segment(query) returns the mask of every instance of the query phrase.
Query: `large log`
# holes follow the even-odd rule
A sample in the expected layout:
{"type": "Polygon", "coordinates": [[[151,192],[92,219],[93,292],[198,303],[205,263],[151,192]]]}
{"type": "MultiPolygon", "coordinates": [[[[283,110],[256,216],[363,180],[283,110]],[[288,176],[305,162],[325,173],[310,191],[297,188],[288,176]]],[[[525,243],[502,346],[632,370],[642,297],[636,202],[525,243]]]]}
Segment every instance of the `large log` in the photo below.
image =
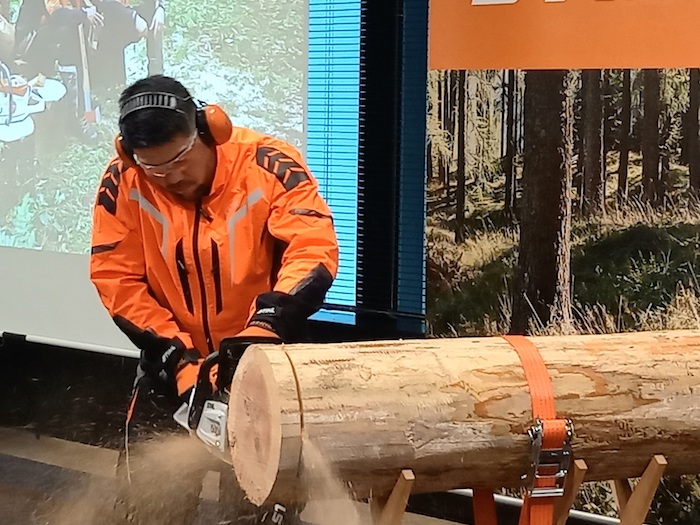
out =
{"type": "MultiPolygon", "coordinates": [[[[530,443],[526,433],[532,422],[531,399],[518,355],[502,337],[413,340],[346,344],[267,346],[251,347],[242,358],[233,380],[228,426],[234,471],[244,491],[252,502],[296,500],[303,465],[302,450],[309,443],[318,448],[356,497],[388,493],[403,468],[412,468],[416,477],[412,492],[432,492],[464,487],[515,487],[522,484],[521,476],[528,470],[530,443]]],[[[587,481],[640,476],[654,454],[664,454],[668,460],[667,475],[700,472],[700,330],[584,336],[533,337],[552,379],[558,414],[572,419],[575,425],[574,457],[584,459],[589,466],[587,481]]]]}

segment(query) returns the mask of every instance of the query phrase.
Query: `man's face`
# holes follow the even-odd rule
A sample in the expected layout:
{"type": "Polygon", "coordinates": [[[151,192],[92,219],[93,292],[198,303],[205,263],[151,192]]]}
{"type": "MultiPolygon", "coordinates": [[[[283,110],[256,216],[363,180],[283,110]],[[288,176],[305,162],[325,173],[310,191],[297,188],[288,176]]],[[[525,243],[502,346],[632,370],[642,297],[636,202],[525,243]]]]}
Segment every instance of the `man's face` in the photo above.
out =
{"type": "Polygon", "coordinates": [[[149,180],[184,200],[189,201],[194,201],[208,193],[212,176],[207,169],[208,163],[204,161],[204,157],[209,153],[209,149],[199,138],[195,130],[194,135],[177,135],[168,143],[158,146],[134,149],[134,158],[149,180]]]}

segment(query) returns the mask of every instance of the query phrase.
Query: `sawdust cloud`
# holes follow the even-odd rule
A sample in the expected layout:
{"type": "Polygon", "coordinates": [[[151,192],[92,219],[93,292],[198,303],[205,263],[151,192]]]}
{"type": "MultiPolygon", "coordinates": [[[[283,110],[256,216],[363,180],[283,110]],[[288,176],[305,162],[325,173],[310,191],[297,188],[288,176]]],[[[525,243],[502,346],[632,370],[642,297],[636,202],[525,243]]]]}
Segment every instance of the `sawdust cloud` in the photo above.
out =
{"type": "Polygon", "coordinates": [[[302,441],[303,470],[302,477],[309,500],[302,515],[305,521],[318,525],[337,525],[341,523],[345,525],[365,525],[361,519],[354,501],[350,497],[348,491],[333,472],[330,464],[318,448],[307,436],[302,441]]]}
{"type": "Polygon", "coordinates": [[[199,442],[187,435],[167,435],[131,447],[130,453],[131,485],[119,475],[115,478],[92,478],[88,483],[71,489],[68,493],[47,499],[36,511],[34,523],[38,525],[102,525],[133,524],[156,525],[161,523],[171,525],[190,524],[199,499],[201,480],[214,459],[199,442]]]}
{"type": "MultiPolygon", "coordinates": [[[[120,476],[112,478],[91,478],[88,482],[46,500],[37,507],[32,525],[120,525],[124,524],[153,525],[216,525],[222,523],[237,524],[237,519],[221,521],[221,514],[208,514],[199,507],[202,481],[207,471],[228,468],[222,461],[209,453],[204,445],[195,438],[185,434],[177,434],[157,437],[136,446],[132,445],[130,453],[131,486],[120,476]]],[[[351,497],[347,488],[333,473],[330,463],[312,441],[305,438],[303,442],[303,466],[302,483],[309,498],[301,515],[304,522],[319,525],[366,525],[367,519],[362,519],[357,505],[351,497]]],[[[237,506],[241,503],[235,496],[227,503],[237,506]]]]}

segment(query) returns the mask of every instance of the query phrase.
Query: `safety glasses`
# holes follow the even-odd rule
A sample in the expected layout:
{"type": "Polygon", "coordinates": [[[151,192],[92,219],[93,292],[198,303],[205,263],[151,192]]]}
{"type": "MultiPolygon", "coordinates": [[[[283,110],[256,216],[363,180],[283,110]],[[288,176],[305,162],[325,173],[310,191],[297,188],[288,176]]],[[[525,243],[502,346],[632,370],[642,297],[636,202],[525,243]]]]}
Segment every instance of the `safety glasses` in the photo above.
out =
{"type": "Polygon", "coordinates": [[[173,171],[176,167],[176,164],[182,161],[193,148],[197,138],[197,133],[195,132],[186,146],[171,160],[161,164],[153,165],[146,164],[139,160],[137,155],[134,153],[134,159],[139,166],[149,175],[158,178],[165,178],[169,172],[173,171]]]}

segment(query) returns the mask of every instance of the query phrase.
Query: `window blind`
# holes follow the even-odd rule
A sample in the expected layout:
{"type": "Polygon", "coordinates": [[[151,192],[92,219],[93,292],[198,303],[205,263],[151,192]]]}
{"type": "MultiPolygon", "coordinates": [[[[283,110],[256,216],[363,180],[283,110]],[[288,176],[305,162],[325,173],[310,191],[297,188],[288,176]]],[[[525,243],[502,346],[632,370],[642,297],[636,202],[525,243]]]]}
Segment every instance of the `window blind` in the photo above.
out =
{"type": "MultiPolygon", "coordinates": [[[[306,118],[307,130],[306,156],[310,169],[319,182],[322,194],[332,210],[340,247],[340,265],[337,278],[326,296],[326,304],[356,307],[358,180],[359,96],[360,82],[360,36],[361,0],[309,0],[308,70],[306,118]]],[[[331,318],[326,311],[315,318],[340,322],[354,322],[354,314],[335,313],[331,318]]]]}
{"type": "Polygon", "coordinates": [[[398,242],[397,273],[397,309],[401,313],[425,315],[425,265],[426,249],[425,228],[426,206],[425,198],[426,178],[426,162],[427,66],[428,49],[427,45],[428,5],[424,0],[405,0],[403,4],[401,105],[400,148],[401,175],[399,179],[398,242]]]}

